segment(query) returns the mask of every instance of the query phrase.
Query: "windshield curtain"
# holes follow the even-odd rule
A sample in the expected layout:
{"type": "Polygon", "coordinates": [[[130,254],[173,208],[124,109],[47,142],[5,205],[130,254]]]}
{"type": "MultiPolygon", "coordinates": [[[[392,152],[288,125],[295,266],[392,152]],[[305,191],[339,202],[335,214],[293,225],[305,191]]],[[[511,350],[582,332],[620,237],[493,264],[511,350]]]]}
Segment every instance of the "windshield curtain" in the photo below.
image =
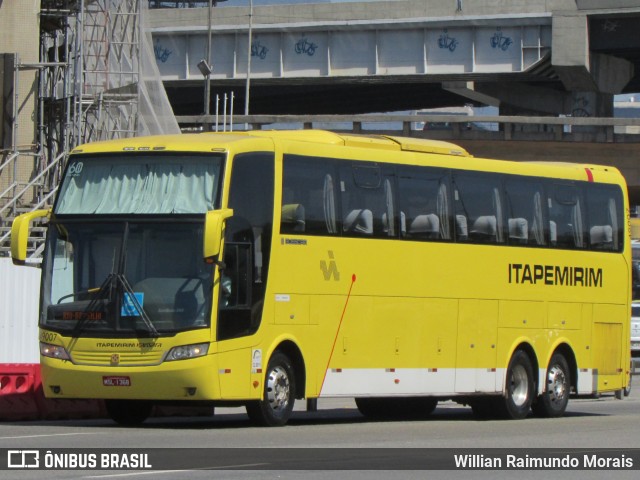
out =
{"type": "Polygon", "coordinates": [[[154,154],[128,154],[91,156],[77,155],[71,157],[55,210],[56,214],[202,214],[209,210],[213,210],[216,200],[222,161],[222,155],[172,155],[158,153],[154,154]]]}

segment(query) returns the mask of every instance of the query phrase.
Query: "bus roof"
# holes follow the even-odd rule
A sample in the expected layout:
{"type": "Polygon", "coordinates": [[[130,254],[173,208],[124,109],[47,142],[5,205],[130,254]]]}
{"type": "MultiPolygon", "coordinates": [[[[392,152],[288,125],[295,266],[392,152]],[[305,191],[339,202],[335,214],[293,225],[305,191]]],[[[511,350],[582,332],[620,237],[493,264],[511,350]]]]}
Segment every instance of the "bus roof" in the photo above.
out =
{"type": "MultiPolygon", "coordinates": [[[[532,161],[524,162],[478,158],[471,155],[463,148],[455,144],[442,141],[408,137],[377,135],[342,134],[323,130],[305,129],[307,130],[261,130],[230,132],[217,132],[136,137],[84,144],[74,149],[72,154],[87,153],[103,153],[123,151],[150,151],[157,152],[168,151],[199,152],[224,151],[234,149],[233,145],[250,141],[265,142],[250,148],[272,149],[274,142],[308,143],[338,147],[342,146],[349,147],[433,154],[459,158],[460,160],[473,158],[473,169],[530,175],[539,175],[586,181],[595,181],[609,183],[624,183],[621,174],[615,167],[598,165],[542,161],[532,161]]],[[[457,167],[464,168],[462,163],[457,167]]]]}
{"type": "Polygon", "coordinates": [[[196,151],[202,150],[210,151],[213,142],[222,149],[227,144],[258,137],[276,140],[305,142],[366,148],[387,149],[462,156],[471,156],[464,149],[454,144],[442,141],[392,136],[344,134],[339,134],[322,130],[258,130],[250,131],[196,134],[136,137],[85,144],[74,149],[72,153],[100,153],[112,151],[144,150],[153,151],[171,150],[196,151]]]}

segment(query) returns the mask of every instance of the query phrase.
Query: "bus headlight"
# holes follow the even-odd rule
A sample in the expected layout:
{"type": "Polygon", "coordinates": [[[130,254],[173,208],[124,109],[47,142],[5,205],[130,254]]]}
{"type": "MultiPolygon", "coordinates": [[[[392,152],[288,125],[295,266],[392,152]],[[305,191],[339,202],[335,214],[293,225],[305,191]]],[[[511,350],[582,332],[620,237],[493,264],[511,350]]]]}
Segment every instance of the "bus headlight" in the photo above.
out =
{"type": "Polygon", "coordinates": [[[42,356],[46,357],[59,359],[64,360],[70,360],[70,356],[64,347],[59,346],[46,343],[40,342],[40,352],[42,356]]]}
{"type": "Polygon", "coordinates": [[[170,350],[166,356],[165,361],[170,361],[187,359],[194,358],[206,355],[208,351],[209,345],[208,343],[200,343],[202,344],[197,344],[175,347],[170,350]]]}

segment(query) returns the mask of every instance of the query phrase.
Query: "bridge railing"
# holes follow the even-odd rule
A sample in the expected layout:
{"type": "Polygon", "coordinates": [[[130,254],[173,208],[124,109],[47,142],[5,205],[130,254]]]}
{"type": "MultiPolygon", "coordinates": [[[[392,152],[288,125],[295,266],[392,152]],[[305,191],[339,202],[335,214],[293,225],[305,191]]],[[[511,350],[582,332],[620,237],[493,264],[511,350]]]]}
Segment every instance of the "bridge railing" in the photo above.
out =
{"type": "MultiPolygon", "coordinates": [[[[343,132],[362,133],[376,133],[441,139],[514,140],[532,140],[609,143],[618,142],[640,142],[640,118],[572,117],[483,116],[427,114],[398,115],[378,114],[357,115],[234,115],[232,126],[227,126],[226,130],[247,130],[294,128],[318,128],[343,132]]],[[[216,129],[216,116],[178,116],[177,121],[184,130],[212,131],[216,129]]]]}

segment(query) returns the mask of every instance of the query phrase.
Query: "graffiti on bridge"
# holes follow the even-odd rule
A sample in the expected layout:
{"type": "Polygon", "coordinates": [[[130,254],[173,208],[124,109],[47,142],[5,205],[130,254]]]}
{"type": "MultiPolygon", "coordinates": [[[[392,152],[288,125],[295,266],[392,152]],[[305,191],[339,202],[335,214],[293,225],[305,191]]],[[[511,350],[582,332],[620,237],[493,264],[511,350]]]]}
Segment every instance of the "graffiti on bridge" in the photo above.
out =
{"type": "Polygon", "coordinates": [[[506,52],[513,43],[512,37],[505,36],[499,27],[490,40],[491,47],[494,49],[499,49],[506,52]]]}
{"type": "Polygon", "coordinates": [[[259,40],[256,40],[252,42],[251,47],[251,56],[253,57],[257,57],[263,60],[265,59],[269,50],[266,46],[262,45],[259,40]]]}
{"type": "Polygon", "coordinates": [[[309,41],[303,37],[295,43],[295,52],[298,54],[306,54],[309,56],[313,56],[318,48],[318,45],[314,43],[309,41]]]}
{"type": "Polygon", "coordinates": [[[572,117],[591,117],[591,112],[590,101],[584,96],[579,96],[574,99],[573,106],[571,114],[572,117]]]}
{"type": "Polygon", "coordinates": [[[173,52],[159,44],[159,38],[155,43],[153,47],[156,60],[162,63],[166,63],[168,59],[173,52]]]}
{"type": "Polygon", "coordinates": [[[455,37],[450,37],[447,29],[444,29],[438,40],[438,45],[440,49],[447,49],[451,52],[455,51],[457,47],[459,42],[455,37]]]}

